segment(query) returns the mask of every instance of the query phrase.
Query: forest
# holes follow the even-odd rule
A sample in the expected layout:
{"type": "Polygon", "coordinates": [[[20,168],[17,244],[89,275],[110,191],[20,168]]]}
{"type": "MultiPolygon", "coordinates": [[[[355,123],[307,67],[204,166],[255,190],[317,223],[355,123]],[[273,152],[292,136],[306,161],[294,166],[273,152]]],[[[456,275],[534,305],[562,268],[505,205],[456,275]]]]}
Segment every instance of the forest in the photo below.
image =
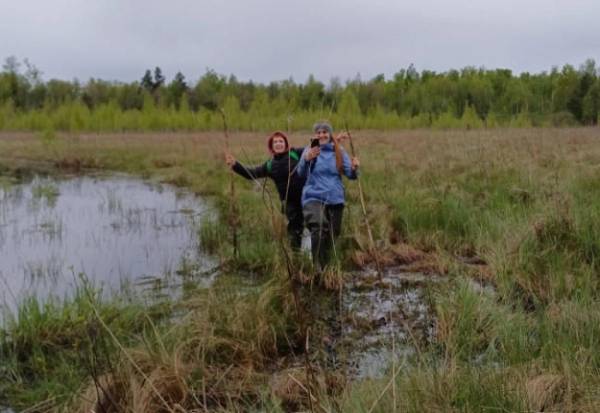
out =
{"type": "Polygon", "coordinates": [[[251,80],[241,81],[234,75],[227,76],[208,69],[194,82],[178,71],[169,82],[159,66],[145,71],[138,81],[128,82],[91,79],[84,82],[77,80],[44,79],[42,71],[26,59],[22,61],[13,56],[5,59],[0,76],[0,130],[15,131],[68,131],[73,132],[170,131],[214,130],[222,128],[221,109],[226,113],[231,127],[238,130],[259,131],[276,129],[305,130],[318,118],[327,118],[336,123],[348,123],[351,128],[385,130],[427,128],[434,129],[516,127],[566,127],[597,124],[600,110],[600,69],[592,58],[577,67],[569,64],[539,73],[514,73],[508,69],[491,69],[470,67],[442,72],[419,70],[412,65],[399,70],[389,79],[383,73],[365,81],[360,76],[344,81],[334,77],[327,84],[311,75],[304,83],[289,79],[262,84],[251,80]]]}

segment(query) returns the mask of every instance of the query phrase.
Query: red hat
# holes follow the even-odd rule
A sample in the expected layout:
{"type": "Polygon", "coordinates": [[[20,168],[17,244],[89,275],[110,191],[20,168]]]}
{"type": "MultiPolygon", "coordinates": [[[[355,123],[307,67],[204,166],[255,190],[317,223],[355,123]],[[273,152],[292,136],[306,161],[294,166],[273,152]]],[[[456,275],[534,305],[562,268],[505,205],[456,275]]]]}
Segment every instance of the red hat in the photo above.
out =
{"type": "Polygon", "coordinates": [[[286,147],[286,149],[289,149],[289,145],[287,136],[281,131],[275,131],[269,136],[267,145],[270,152],[273,153],[272,145],[273,143],[273,139],[276,137],[280,137],[284,139],[286,147]]]}

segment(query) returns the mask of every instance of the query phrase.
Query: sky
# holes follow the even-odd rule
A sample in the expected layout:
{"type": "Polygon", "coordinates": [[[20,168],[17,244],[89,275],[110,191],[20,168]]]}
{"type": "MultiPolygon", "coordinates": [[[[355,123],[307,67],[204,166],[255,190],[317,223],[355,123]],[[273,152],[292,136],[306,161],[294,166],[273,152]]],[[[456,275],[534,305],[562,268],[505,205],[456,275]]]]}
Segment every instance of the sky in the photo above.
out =
{"type": "Polygon", "coordinates": [[[145,70],[159,66],[169,82],[178,70],[194,82],[209,69],[224,75],[234,74],[238,79],[266,83],[290,78],[304,83],[310,74],[325,83],[336,77],[343,81],[360,76],[364,81],[382,73],[388,78],[411,63],[420,71],[425,69],[440,72],[469,66],[512,69],[516,74],[525,71],[536,73],[569,63],[577,67],[590,57],[600,63],[600,0],[423,0],[406,2],[399,0],[295,0],[173,0],[169,1],[143,0],[0,0],[0,60],[14,55],[20,60],[26,58],[42,71],[44,80],[55,78],[68,80],[96,78],[128,82],[141,79],[145,70]]]}

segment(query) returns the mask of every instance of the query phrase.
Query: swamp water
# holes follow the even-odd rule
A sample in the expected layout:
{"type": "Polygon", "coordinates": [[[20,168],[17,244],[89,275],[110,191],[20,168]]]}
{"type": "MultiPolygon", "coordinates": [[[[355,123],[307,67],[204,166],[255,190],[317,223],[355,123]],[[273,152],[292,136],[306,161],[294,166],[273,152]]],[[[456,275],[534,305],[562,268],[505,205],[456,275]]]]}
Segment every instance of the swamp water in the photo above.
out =
{"type": "MultiPolygon", "coordinates": [[[[129,288],[146,293],[174,296],[181,292],[181,285],[191,277],[197,283],[208,286],[216,275],[214,260],[200,253],[197,233],[200,222],[210,212],[206,204],[194,196],[167,185],[156,184],[121,175],[88,176],[57,180],[38,177],[24,184],[0,187],[0,306],[12,312],[24,297],[35,296],[41,299],[68,296],[81,284],[80,273],[107,293],[116,292],[129,288]]],[[[401,268],[387,268],[381,284],[373,283],[377,274],[368,270],[349,274],[343,293],[343,323],[339,346],[342,362],[350,376],[358,379],[383,376],[390,368],[393,360],[400,364],[418,350],[419,343],[430,342],[434,333],[434,322],[427,294],[429,284],[440,278],[403,272],[401,268]]],[[[254,283],[246,279],[250,289],[254,283]]]]}
{"type": "Polygon", "coordinates": [[[127,287],[169,286],[173,291],[177,289],[177,275],[184,269],[186,274],[201,273],[213,265],[211,258],[200,255],[197,231],[200,220],[208,211],[207,205],[196,197],[170,186],[152,183],[126,176],[113,175],[109,176],[87,176],[64,179],[35,178],[30,182],[12,186],[0,186],[0,292],[0,305],[13,311],[20,300],[33,295],[42,300],[50,296],[63,297],[73,292],[82,283],[79,274],[83,274],[95,286],[101,286],[105,292],[116,292],[127,287]]]}
{"type": "Polygon", "coordinates": [[[350,376],[358,378],[372,378],[383,377],[394,362],[398,365],[402,365],[410,357],[415,355],[421,346],[431,342],[435,334],[435,322],[429,292],[432,285],[442,282],[443,278],[437,276],[406,272],[402,267],[390,267],[383,271],[381,283],[373,269],[351,273],[343,294],[343,310],[345,314],[339,345],[346,356],[345,364],[350,376]]]}

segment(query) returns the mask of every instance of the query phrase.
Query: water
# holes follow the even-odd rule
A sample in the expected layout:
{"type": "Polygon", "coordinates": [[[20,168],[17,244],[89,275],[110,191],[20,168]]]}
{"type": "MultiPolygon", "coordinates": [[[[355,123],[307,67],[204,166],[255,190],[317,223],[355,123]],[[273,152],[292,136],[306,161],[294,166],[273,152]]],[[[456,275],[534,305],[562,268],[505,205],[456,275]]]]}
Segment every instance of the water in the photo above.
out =
{"type": "Polygon", "coordinates": [[[352,273],[351,280],[344,292],[344,311],[351,316],[343,326],[341,345],[348,349],[346,363],[352,376],[359,379],[384,377],[394,360],[400,366],[407,358],[416,354],[419,346],[432,341],[435,334],[435,322],[433,313],[427,294],[427,288],[430,283],[440,282],[442,277],[406,272],[401,268],[387,268],[383,275],[381,284],[376,282],[377,278],[374,269],[352,273]]]}
{"type": "Polygon", "coordinates": [[[169,186],[147,182],[125,176],[92,177],[87,176],[61,180],[36,178],[26,184],[0,188],[0,291],[0,302],[12,309],[25,296],[33,295],[43,298],[50,295],[63,296],[69,293],[81,282],[78,274],[84,273],[92,283],[110,291],[120,290],[124,285],[163,285],[179,273],[201,273],[214,264],[199,252],[197,229],[200,221],[208,212],[207,205],[196,197],[169,186]]]}

